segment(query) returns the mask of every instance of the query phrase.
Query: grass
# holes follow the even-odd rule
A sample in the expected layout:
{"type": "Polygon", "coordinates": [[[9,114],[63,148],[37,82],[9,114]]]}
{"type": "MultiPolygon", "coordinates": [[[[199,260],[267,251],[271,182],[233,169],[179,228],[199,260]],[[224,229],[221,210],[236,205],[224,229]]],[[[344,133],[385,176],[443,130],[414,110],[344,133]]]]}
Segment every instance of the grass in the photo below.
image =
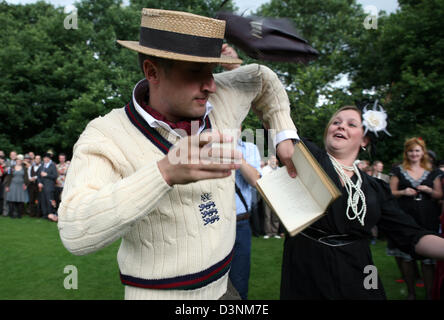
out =
{"type": "MultiPolygon", "coordinates": [[[[120,283],[116,258],[120,240],[96,253],[85,256],[75,256],[69,253],[63,246],[60,240],[56,224],[45,220],[26,217],[19,219],[0,217],[0,264],[3,271],[0,277],[0,300],[14,300],[18,299],[29,300],[51,300],[55,299],[68,300],[116,300],[123,299],[124,293],[123,285],[120,283]],[[78,289],[67,290],[64,286],[64,280],[71,273],[64,273],[64,268],[69,265],[76,266],[78,273],[78,289]]],[[[252,245],[252,262],[249,293],[249,300],[279,300],[279,292],[283,239],[272,239],[253,238],[252,245]]],[[[385,255],[385,242],[379,241],[372,248],[375,263],[389,299],[397,300],[406,298],[406,285],[395,282],[399,277],[399,272],[393,258],[385,255]]],[[[417,299],[424,299],[425,292],[423,288],[417,288],[417,299]]]]}
{"type": "Polygon", "coordinates": [[[123,287],[120,283],[116,258],[119,243],[117,242],[106,248],[93,254],[85,256],[74,256],[65,249],[59,237],[56,224],[45,220],[26,217],[19,219],[0,217],[0,235],[1,247],[0,262],[3,271],[0,280],[0,299],[49,299],[85,299],[89,300],[100,299],[122,299],[124,292],[123,287]],[[64,280],[70,273],[63,273],[66,265],[72,265],[76,267],[78,272],[78,290],[66,290],[64,286],[64,280]]]}

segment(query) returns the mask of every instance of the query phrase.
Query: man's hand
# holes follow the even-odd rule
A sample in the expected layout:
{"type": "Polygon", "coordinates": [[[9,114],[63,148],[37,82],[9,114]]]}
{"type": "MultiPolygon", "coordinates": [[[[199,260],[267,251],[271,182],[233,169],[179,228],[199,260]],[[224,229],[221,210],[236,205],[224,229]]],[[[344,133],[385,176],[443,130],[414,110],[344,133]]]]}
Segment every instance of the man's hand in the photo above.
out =
{"type": "MultiPolygon", "coordinates": [[[[238,58],[238,55],[236,51],[231,47],[227,44],[223,44],[222,47],[221,55],[228,56],[234,58],[238,58]]],[[[221,64],[222,67],[226,70],[232,70],[237,68],[241,66],[240,64],[221,64]]]]}
{"type": "Polygon", "coordinates": [[[277,157],[278,156],[281,163],[286,166],[287,170],[287,171],[292,178],[294,178],[297,176],[297,172],[291,159],[292,156],[294,151],[294,145],[292,140],[284,140],[278,144],[276,149],[277,153],[277,157]]]}
{"type": "Polygon", "coordinates": [[[41,192],[43,189],[43,185],[44,184],[40,183],[38,185],[39,192],[41,192]]]}
{"type": "Polygon", "coordinates": [[[231,175],[231,170],[239,169],[242,156],[241,152],[235,149],[225,149],[220,146],[212,147],[212,143],[218,143],[231,142],[233,137],[216,132],[208,132],[199,135],[189,136],[181,140],[178,144],[174,146],[164,158],[157,163],[160,171],[166,182],[171,186],[178,184],[185,184],[206,179],[211,179],[224,178],[231,175]]]}
{"type": "Polygon", "coordinates": [[[42,177],[46,177],[48,174],[46,172],[42,171],[41,174],[42,177]]]}

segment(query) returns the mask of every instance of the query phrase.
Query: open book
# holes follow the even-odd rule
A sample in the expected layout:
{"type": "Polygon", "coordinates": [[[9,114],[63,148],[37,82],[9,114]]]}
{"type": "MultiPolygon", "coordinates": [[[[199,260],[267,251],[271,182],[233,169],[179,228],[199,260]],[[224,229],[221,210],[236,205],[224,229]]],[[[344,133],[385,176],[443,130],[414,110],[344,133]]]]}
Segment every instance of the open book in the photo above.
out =
{"type": "Polygon", "coordinates": [[[257,189],[270,208],[275,212],[286,229],[291,236],[295,235],[323,216],[326,210],[331,203],[341,195],[340,191],[328,176],[301,140],[295,144],[295,149],[292,159],[297,171],[297,178],[291,178],[288,173],[286,167],[281,167],[274,171],[264,176],[257,181],[257,189]]]}

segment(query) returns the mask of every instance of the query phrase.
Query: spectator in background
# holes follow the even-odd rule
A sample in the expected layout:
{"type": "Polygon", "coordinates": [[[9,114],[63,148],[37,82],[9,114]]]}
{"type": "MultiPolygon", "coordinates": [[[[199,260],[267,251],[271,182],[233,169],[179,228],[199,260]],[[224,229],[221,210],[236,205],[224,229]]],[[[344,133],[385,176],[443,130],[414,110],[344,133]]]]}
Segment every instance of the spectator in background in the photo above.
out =
{"type": "MultiPolygon", "coordinates": [[[[27,152],[24,156],[24,159],[23,164],[25,172],[28,177],[28,181],[29,179],[29,169],[30,169],[32,165],[32,161],[28,153],[27,152]]],[[[29,216],[30,214],[30,210],[29,206],[25,206],[24,215],[28,214],[29,216]]],[[[29,190],[27,187],[27,190],[28,196],[29,198],[29,190]]]]}
{"type": "Polygon", "coordinates": [[[34,162],[32,166],[28,170],[28,176],[30,182],[28,186],[29,202],[29,213],[31,217],[41,217],[41,212],[39,208],[39,191],[37,179],[38,179],[38,172],[41,166],[41,156],[37,154],[34,158],[34,162]]]}
{"type": "Polygon", "coordinates": [[[435,169],[437,168],[437,158],[436,153],[432,150],[427,150],[427,151],[429,162],[433,171],[435,169]]]}
{"type": "Polygon", "coordinates": [[[229,273],[229,277],[233,285],[240,295],[243,300],[246,300],[248,296],[248,285],[250,273],[251,238],[252,234],[249,221],[254,204],[253,196],[256,191],[256,183],[260,176],[260,156],[258,148],[253,143],[245,142],[239,139],[237,149],[242,152],[242,163],[239,169],[235,173],[235,182],[236,196],[235,194],[237,220],[236,229],[236,235],[234,249],[234,253],[231,268],[229,273]]]}
{"type": "MultiPolygon", "coordinates": [[[[250,224],[252,231],[252,235],[256,237],[261,237],[265,234],[264,231],[264,217],[265,203],[264,201],[257,190],[255,190],[255,199],[256,199],[254,208],[252,211],[250,219],[250,224]]],[[[260,164],[261,171],[262,173],[262,169],[266,166],[266,162],[265,161],[261,159],[260,164]]]]}
{"type": "Polygon", "coordinates": [[[61,200],[61,196],[63,189],[66,175],[69,165],[66,161],[66,156],[64,153],[60,153],[58,159],[59,157],[59,162],[56,166],[58,175],[56,182],[55,192],[56,204],[56,209],[57,207],[57,210],[61,200]]]}
{"type": "MultiPolygon", "coordinates": [[[[5,169],[6,175],[9,175],[11,172],[11,168],[15,166],[16,163],[17,153],[14,149],[10,153],[10,158],[8,159],[6,159],[5,165],[5,169]]],[[[9,214],[9,209],[10,207],[7,202],[5,196],[5,200],[3,206],[3,214],[4,216],[8,216],[9,214]]]]}
{"type": "Polygon", "coordinates": [[[3,211],[4,193],[4,186],[3,182],[6,175],[5,158],[4,154],[2,150],[0,150],[0,211],[1,209],[0,215],[3,215],[3,211]]]}
{"type": "Polygon", "coordinates": [[[30,168],[32,165],[32,160],[30,156],[28,155],[30,154],[25,154],[24,156],[24,160],[23,164],[26,169],[30,168]]]}
{"type": "Polygon", "coordinates": [[[373,164],[373,172],[372,176],[376,178],[380,179],[386,182],[387,183],[389,183],[390,179],[391,178],[387,175],[383,173],[384,166],[382,161],[378,160],[375,160],[373,164]]]}
{"type": "Polygon", "coordinates": [[[52,149],[49,149],[46,153],[49,155],[51,159],[54,157],[54,153],[52,149]]]}
{"type": "Polygon", "coordinates": [[[0,176],[3,177],[5,172],[5,159],[4,155],[0,154],[0,176]]]}
{"type": "MultiPolygon", "coordinates": [[[[420,138],[411,138],[404,143],[403,163],[392,170],[390,182],[390,187],[393,195],[398,198],[398,202],[403,211],[414,218],[417,224],[427,230],[434,232],[438,232],[440,210],[437,201],[442,198],[442,187],[440,179],[440,171],[432,169],[429,159],[425,142],[420,138]]],[[[408,291],[408,299],[416,299],[415,284],[414,261],[410,255],[390,245],[388,253],[403,258],[402,266],[408,291]]],[[[431,259],[422,259],[422,268],[427,299],[431,299],[432,293],[432,287],[434,274],[435,260],[431,259]]]]}
{"type": "Polygon", "coordinates": [[[370,165],[370,162],[367,160],[357,160],[358,163],[357,166],[360,170],[366,172],[366,167],[367,169],[370,165]]]}
{"type": "Polygon", "coordinates": [[[31,151],[28,152],[28,156],[29,156],[31,160],[31,163],[33,166],[35,158],[35,153],[31,151]]]}
{"type": "Polygon", "coordinates": [[[442,171],[443,176],[444,174],[444,160],[440,160],[442,161],[439,161],[439,164],[438,169],[442,171]]]}
{"type": "Polygon", "coordinates": [[[51,154],[47,152],[44,156],[42,165],[38,171],[38,187],[40,192],[40,208],[42,211],[43,218],[47,218],[48,220],[56,222],[58,220],[57,215],[55,210],[56,206],[55,193],[55,184],[57,177],[57,169],[55,165],[51,159],[51,154]]]}
{"type": "Polygon", "coordinates": [[[21,218],[24,213],[24,204],[29,201],[28,193],[26,190],[29,182],[27,172],[23,164],[24,156],[20,154],[16,157],[14,166],[10,167],[10,173],[6,177],[4,182],[5,186],[6,200],[8,201],[9,209],[9,216],[12,218],[21,218]],[[17,215],[14,214],[14,211],[17,211],[17,215]]]}
{"type": "Polygon", "coordinates": [[[367,175],[372,176],[373,174],[373,170],[372,166],[368,165],[370,166],[366,166],[363,170],[367,175]]]}
{"type": "MultiPolygon", "coordinates": [[[[377,161],[374,161],[371,167],[367,167],[372,169],[371,173],[366,173],[368,174],[383,181],[387,183],[389,183],[390,178],[387,174],[382,173],[384,168],[383,162],[379,160],[375,160],[377,161]]],[[[372,237],[371,244],[376,244],[376,241],[378,237],[378,229],[376,225],[371,229],[372,237]]]]}
{"type": "Polygon", "coordinates": [[[17,152],[14,150],[10,152],[10,158],[6,160],[6,167],[10,168],[14,166],[16,163],[17,156],[17,152]]]}
{"type": "MultiPolygon", "coordinates": [[[[271,209],[264,201],[264,230],[265,232],[264,239],[268,239],[270,237],[281,238],[278,233],[279,231],[279,225],[280,221],[276,215],[271,209]]],[[[278,161],[276,156],[272,155],[268,161],[268,165],[263,168],[262,175],[266,175],[278,169],[278,161]]]]}

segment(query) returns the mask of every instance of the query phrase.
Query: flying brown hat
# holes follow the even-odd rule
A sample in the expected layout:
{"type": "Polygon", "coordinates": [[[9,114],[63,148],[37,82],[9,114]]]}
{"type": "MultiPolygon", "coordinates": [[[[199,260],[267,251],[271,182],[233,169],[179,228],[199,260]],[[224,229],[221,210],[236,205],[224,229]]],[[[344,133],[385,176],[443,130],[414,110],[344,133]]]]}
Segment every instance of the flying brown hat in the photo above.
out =
{"type": "Polygon", "coordinates": [[[242,63],[242,60],[227,56],[221,55],[222,46],[225,32],[225,21],[209,18],[185,12],[143,8],[142,11],[140,34],[139,42],[135,41],[129,41],[117,40],[118,43],[127,48],[144,54],[168,59],[193,62],[233,64],[237,64],[242,63]]]}

